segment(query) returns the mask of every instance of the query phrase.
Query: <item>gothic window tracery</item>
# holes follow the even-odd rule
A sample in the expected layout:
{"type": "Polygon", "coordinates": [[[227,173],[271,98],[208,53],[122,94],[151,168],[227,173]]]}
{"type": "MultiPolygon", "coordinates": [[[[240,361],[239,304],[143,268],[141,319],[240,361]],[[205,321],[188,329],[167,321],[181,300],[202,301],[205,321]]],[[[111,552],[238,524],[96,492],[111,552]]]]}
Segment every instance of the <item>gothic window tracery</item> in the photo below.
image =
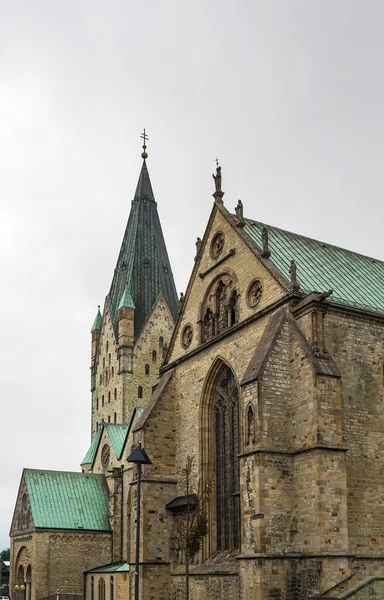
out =
{"type": "Polygon", "coordinates": [[[240,518],[239,462],[238,458],[239,448],[239,402],[237,385],[232,371],[228,368],[217,385],[213,407],[213,416],[215,437],[215,485],[216,507],[216,544],[217,550],[234,549],[239,547],[239,524],[240,518]]]}
{"type": "Polygon", "coordinates": [[[239,322],[239,295],[232,277],[226,274],[212,284],[212,288],[208,291],[203,308],[201,322],[201,338],[202,344],[225,331],[239,322]]]}

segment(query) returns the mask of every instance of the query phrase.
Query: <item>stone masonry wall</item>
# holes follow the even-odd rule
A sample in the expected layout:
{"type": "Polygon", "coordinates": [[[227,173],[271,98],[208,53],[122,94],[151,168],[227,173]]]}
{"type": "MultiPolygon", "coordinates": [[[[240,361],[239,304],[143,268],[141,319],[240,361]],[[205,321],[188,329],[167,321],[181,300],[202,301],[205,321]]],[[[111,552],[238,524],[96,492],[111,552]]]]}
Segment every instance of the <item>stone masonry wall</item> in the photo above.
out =
{"type": "Polygon", "coordinates": [[[329,313],[325,320],[326,346],[334,358],[342,374],[342,403],[343,443],[348,449],[346,457],[348,493],[348,510],[349,548],[351,552],[361,554],[384,555],[384,478],[382,466],[384,462],[384,445],[383,441],[384,421],[384,395],[383,376],[384,354],[384,324],[378,321],[342,313],[329,313]]]}

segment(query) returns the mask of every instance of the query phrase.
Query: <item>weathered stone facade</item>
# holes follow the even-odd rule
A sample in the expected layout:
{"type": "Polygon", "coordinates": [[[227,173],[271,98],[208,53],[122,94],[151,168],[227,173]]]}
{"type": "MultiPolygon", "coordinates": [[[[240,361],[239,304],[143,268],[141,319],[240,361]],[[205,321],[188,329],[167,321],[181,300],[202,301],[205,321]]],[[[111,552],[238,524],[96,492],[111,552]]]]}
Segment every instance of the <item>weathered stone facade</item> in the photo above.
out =
{"type": "MultiPolygon", "coordinates": [[[[384,480],[382,469],[384,454],[384,313],[332,299],[331,289],[300,288],[300,262],[284,248],[285,271],[274,263],[274,238],[263,228],[259,246],[253,238],[241,203],[233,216],[224,208],[219,173],[216,177],[215,201],[203,240],[198,241],[196,260],[176,323],[163,294],[158,297],[140,333],[135,336],[135,309],[129,301],[118,309],[118,323],[116,331],[106,302],[100,327],[92,331],[92,438],[98,440],[83,470],[105,476],[109,491],[109,520],[114,534],[56,534],[14,529],[12,569],[36,559],[38,539],[58,555],[70,540],[83,553],[94,551],[92,566],[81,561],[67,566],[43,559],[45,579],[53,582],[32,595],[32,599],[47,595],[55,585],[76,587],[81,573],[97,565],[99,571],[86,574],[86,600],[102,600],[95,591],[108,572],[99,565],[127,562],[131,571],[119,575],[114,590],[116,598],[133,598],[136,518],[137,514],[137,469],[125,460],[134,447],[142,443],[153,464],[143,467],[141,507],[140,592],[146,600],[183,600],[185,593],[185,569],[183,545],[176,537],[175,513],[165,506],[183,497],[182,472],[189,456],[195,457],[191,485],[195,493],[209,487],[208,532],[190,566],[190,600],[305,600],[310,597],[351,597],[361,600],[382,594],[384,571],[384,480]],[[69,583],[64,574],[70,566],[78,570],[69,583]],[[108,431],[107,423],[127,426],[117,432],[108,431]],[[23,554],[18,554],[26,534],[30,543],[23,554]],[[90,547],[98,539],[99,549],[90,547]]],[[[24,507],[25,527],[28,523],[28,502],[24,507]]],[[[308,274],[317,266],[307,265],[308,274]]]]}

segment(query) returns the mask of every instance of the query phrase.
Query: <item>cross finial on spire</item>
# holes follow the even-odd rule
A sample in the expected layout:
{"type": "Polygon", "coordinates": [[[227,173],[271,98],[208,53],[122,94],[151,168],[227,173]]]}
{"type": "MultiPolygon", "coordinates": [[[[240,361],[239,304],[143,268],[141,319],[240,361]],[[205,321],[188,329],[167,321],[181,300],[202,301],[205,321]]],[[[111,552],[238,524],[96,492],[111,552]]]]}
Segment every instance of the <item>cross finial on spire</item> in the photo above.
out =
{"type": "Polygon", "coordinates": [[[216,159],[216,165],[218,168],[219,164],[219,159],[216,157],[215,161],[216,159]]]}
{"type": "Polygon", "coordinates": [[[144,127],[143,133],[139,136],[143,139],[144,142],[142,148],[143,146],[143,152],[141,155],[144,160],[148,157],[148,155],[146,151],[147,146],[146,145],[146,141],[149,139],[147,135],[146,136],[146,131],[144,127]]]}

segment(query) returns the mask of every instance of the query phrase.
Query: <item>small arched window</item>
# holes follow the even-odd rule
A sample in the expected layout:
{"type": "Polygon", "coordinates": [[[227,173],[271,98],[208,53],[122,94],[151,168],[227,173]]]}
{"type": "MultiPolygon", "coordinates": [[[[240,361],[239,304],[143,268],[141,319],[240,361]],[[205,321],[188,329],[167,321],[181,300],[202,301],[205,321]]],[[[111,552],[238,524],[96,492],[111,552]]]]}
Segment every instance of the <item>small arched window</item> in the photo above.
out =
{"type": "Polygon", "coordinates": [[[114,423],[118,422],[117,421],[117,415],[115,411],[114,416],[114,423]]]}
{"type": "Polygon", "coordinates": [[[99,383],[101,386],[102,382],[102,374],[100,374],[99,379],[99,383]]]}
{"type": "Polygon", "coordinates": [[[102,395],[102,407],[104,407],[104,395],[102,395]]]}
{"type": "Polygon", "coordinates": [[[147,364],[145,366],[145,374],[148,375],[150,374],[150,366],[151,365],[147,364]]]}
{"type": "Polygon", "coordinates": [[[156,350],[153,350],[152,353],[152,362],[154,362],[154,364],[157,360],[157,354],[156,350]]]}
{"type": "Polygon", "coordinates": [[[91,579],[91,600],[94,600],[94,576],[92,576],[91,579]]]}
{"type": "Polygon", "coordinates": [[[111,419],[109,415],[108,417],[108,423],[112,422],[111,421],[111,419]]]}
{"type": "Polygon", "coordinates": [[[138,398],[142,398],[143,396],[143,388],[144,387],[140,386],[138,388],[138,398]]]}
{"type": "Polygon", "coordinates": [[[99,424],[97,421],[96,423],[96,430],[97,432],[99,428],[99,424]]]}
{"type": "Polygon", "coordinates": [[[117,389],[115,386],[114,391],[114,400],[118,399],[117,398],[117,389]]]}
{"type": "Polygon", "coordinates": [[[110,600],[114,600],[114,578],[112,575],[110,578],[110,600]]]}
{"type": "Polygon", "coordinates": [[[164,339],[161,335],[159,338],[159,349],[161,350],[163,348],[164,344],[164,339]]]}
{"type": "Polygon", "coordinates": [[[98,600],[105,600],[105,582],[104,578],[101,577],[99,580],[98,586],[99,594],[98,600]]]}
{"type": "Polygon", "coordinates": [[[111,393],[109,390],[108,395],[108,403],[110,403],[111,399],[111,393]]]}
{"type": "Polygon", "coordinates": [[[103,368],[105,368],[105,357],[103,357],[103,368]]]}
{"type": "Polygon", "coordinates": [[[108,353],[109,346],[109,342],[107,340],[106,345],[106,352],[108,353]]]}
{"type": "Polygon", "coordinates": [[[99,410],[99,398],[96,398],[96,409],[99,410]]]}
{"type": "Polygon", "coordinates": [[[246,443],[249,444],[254,443],[255,439],[254,430],[254,413],[253,409],[251,405],[249,405],[247,410],[247,414],[246,419],[247,419],[246,426],[246,443]]]}
{"type": "Polygon", "coordinates": [[[114,377],[114,367],[112,366],[111,370],[112,378],[114,377]]]}

